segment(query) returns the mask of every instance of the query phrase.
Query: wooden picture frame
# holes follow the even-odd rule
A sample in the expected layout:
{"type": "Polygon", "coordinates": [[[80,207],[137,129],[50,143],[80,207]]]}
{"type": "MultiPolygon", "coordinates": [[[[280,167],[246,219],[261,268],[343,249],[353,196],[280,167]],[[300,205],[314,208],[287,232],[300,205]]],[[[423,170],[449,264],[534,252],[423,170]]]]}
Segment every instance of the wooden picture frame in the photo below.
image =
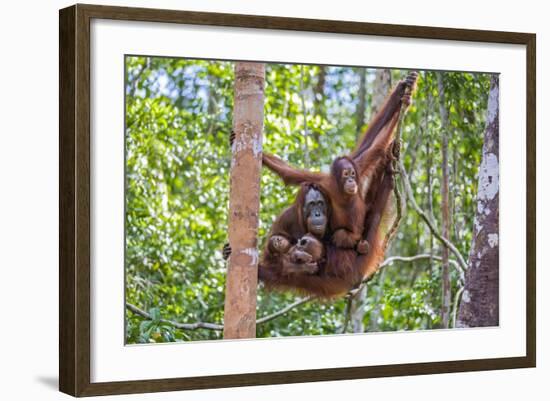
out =
{"type": "Polygon", "coordinates": [[[80,4],[60,10],[59,21],[60,30],[59,109],[60,132],[59,215],[60,232],[59,239],[60,276],[59,299],[59,387],[62,392],[75,396],[84,396],[229,387],[397,376],[534,367],[536,359],[536,267],[535,262],[536,240],[536,85],[536,38],[534,34],[337,21],[181,11],[86,5],[80,4]],[[526,244],[526,356],[512,357],[388,365],[256,373],[92,383],[90,379],[91,348],[90,318],[90,213],[91,207],[90,184],[90,23],[92,19],[101,19],[264,29],[397,37],[406,38],[499,43],[526,46],[527,103],[526,136],[527,145],[526,244]]]}

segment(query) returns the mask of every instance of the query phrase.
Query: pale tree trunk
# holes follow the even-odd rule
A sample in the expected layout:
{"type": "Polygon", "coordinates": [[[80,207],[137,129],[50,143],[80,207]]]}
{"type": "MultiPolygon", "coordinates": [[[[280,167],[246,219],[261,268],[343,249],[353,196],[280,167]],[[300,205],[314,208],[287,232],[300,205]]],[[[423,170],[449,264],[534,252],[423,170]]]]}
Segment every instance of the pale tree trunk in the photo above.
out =
{"type": "Polygon", "coordinates": [[[357,294],[353,298],[350,305],[351,327],[353,333],[364,333],[365,329],[363,321],[364,313],[364,304],[366,300],[367,290],[367,284],[364,284],[357,294]]]}
{"type": "Polygon", "coordinates": [[[373,90],[371,106],[371,118],[378,112],[384,101],[390,92],[391,88],[391,70],[387,69],[376,69],[374,82],[373,85],[373,90]]]}
{"type": "Polygon", "coordinates": [[[474,226],[474,233],[465,280],[465,286],[458,314],[457,327],[468,327],[497,326],[499,322],[499,197],[499,89],[498,75],[494,75],[491,79],[491,84],[488,102],[487,118],[483,149],[478,181],[477,209],[474,226]]]}
{"type": "Polygon", "coordinates": [[[300,93],[301,105],[303,120],[303,126],[304,148],[303,147],[304,155],[304,164],[306,168],[310,167],[309,139],[308,140],[309,135],[307,121],[306,97],[305,78],[304,66],[302,64],[300,67],[300,93]]]}
{"type": "MultiPolygon", "coordinates": [[[[449,127],[448,112],[446,107],[443,77],[442,73],[438,71],[437,76],[440,107],[440,114],[442,127],[441,131],[442,135],[441,152],[442,150],[442,173],[441,196],[442,222],[442,236],[449,240],[449,182],[448,159],[448,131],[449,127]]],[[[440,313],[442,328],[448,328],[449,324],[451,299],[451,288],[449,264],[449,252],[447,247],[443,247],[442,252],[442,305],[440,313]]]]}
{"type": "MultiPolygon", "coordinates": [[[[426,154],[427,158],[426,163],[426,170],[428,189],[428,198],[427,196],[428,207],[427,207],[430,219],[435,222],[433,211],[433,192],[432,163],[432,155],[431,144],[429,140],[426,143],[426,154]]],[[[430,231],[430,254],[433,258],[434,252],[434,238],[432,233],[430,231]]],[[[434,259],[430,258],[430,272],[432,272],[433,266],[433,260],[434,259]]]]}
{"type": "MultiPolygon", "coordinates": [[[[317,76],[317,80],[316,84],[313,89],[314,99],[314,111],[315,115],[325,115],[324,100],[325,94],[326,70],[326,66],[319,66],[319,72],[317,76]]],[[[321,146],[320,139],[321,139],[320,134],[318,130],[314,130],[313,135],[314,142],[320,146],[321,146]]]]}
{"type": "Polygon", "coordinates": [[[233,129],[235,136],[232,147],[232,156],[230,177],[229,234],[229,242],[232,252],[228,262],[224,317],[224,338],[254,338],[256,334],[256,300],[258,255],[257,242],[262,144],[265,72],[265,64],[244,62],[235,64],[234,104],[233,117],[233,129]]]}
{"type": "Polygon", "coordinates": [[[365,122],[366,110],[366,85],[367,69],[363,68],[358,68],[357,71],[359,78],[359,84],[358,101],[356,111],[356,120],[357,118],[356,127],[356,138],[358,139],[361,137],[363,126],[365,122]]]}
{"type": "Polygon", "coordinates": [[[314,88],[314,110],[315,114],[322,114],[324,110],[324,98],[326,78],[326,66],[319,66],[319,72],[317,76],[317,80],[316,84],[314,88]]]}
{"type": "Polygon", "coordinates": [[[217,83],[217,79],[210,74],[208,74],[207,77],[208,82],[207,93],[207,112],[209,120],[208,125],[207,134],[209,138],[212,134],[215,127],[215,123],[217,119],[218,109],[217,105],[218,101],[215,90],[217,83]]]}
{"type": "MultiPolygon", "coordinates": [[[[373,85],[373,92],[371,106],[371,118],[377,113],[383,104],[391,89],[391,71],[388,69],[377,69],[375,73],[375,77],[373,85]]],[[[361,333],[365,331],[365,328],[363,322],[365,301],[367,297],[368,285],[364,284],[361,289],[354,297],[351,303],[351,325],[354,333],[361,333]]],[[[382,291],[378,291],[376,297],[374,315],[377,321],[378,306],[377,304],[380,299],[382,291]]],[[[373,322],[375,330],[376,328],[377,322],[373,322]]]]}

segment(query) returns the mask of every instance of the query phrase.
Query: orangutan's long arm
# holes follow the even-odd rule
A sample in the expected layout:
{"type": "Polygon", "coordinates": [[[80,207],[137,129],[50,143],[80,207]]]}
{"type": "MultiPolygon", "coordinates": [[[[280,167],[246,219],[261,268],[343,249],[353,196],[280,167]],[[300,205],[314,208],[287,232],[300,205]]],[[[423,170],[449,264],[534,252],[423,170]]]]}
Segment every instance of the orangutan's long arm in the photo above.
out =
{"type": "Polygon", "coordinates": [[[376,115],[374,116],[362,138],[350,156],[354,159],[370,148],[382,129],[394,118],[398,115],[404,102],[410,102],[410,94],[407,98],[403,96],[408,92],[412,92],[414,89],[418,75],[416,72],[410,72],[406,78],[398,83],[390,94],[386,99],[383,105],[376,115]]]}
{"type": "Polygon", "coordinates": [[[263,165],[267,167],[276,174],[281,177],[286,185],[299,185],[306,182],[309,182],[318,184],[326,178],[326,174],[299,169],[292,167],[278,157],[267,153],[263,153],[263,165]]]}
{"type": "Polygon", "coordinates": [[[391,148],[394,137],[394,133],[399,119],[399,112],[386,124],[378,134],[371,146],[353,160],[355,161],[357,168],[357,173],[359,177],[371,179],[374,172],[383,169],[391,155],[391,148]]]}

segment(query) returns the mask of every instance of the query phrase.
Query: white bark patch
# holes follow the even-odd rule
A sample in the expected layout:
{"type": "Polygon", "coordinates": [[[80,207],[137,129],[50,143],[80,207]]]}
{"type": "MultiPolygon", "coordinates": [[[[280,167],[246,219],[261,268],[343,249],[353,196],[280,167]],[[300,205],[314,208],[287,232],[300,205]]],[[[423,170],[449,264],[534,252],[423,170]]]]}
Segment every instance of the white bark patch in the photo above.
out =
{"type": "Polygon", "coordinates": [[[488,234],[488,243],[491,248],[493,248],[498,245],[499,238],[498,234],[494,233],[490,233],[492,234],[488,234]]]}
{"type": "Polygon", "coordinates": [[[474,221],[475,230],[476,236],[479,233],[482,228],[482,226],[483,225],[479,224],[477,217],[476,217],[474,221]]]}
{"type": "Polygon", "coordinates": [[[487,123],[488,124],[492,124],[494,121],[498,114],[498,97],[499,93],[498,86],[494,86],[496,87],[493,87],[489,94],[488,106],[487,123]]]}
{"type": "Polygon", "coordinates": [[[255,158],[259,157],[259,155],[262,151],[262,141],[261,136],[256,137],[250,132],[253,128],[251,124],[247,124],[243,128],[244,132],[236,137],[233,143],[232,150],[233,157],[235,157],[238,153],[247,149],[251,149],[255,158]]]}
{"type": "Polygon", "coordinates": [[[250,257],[250,261],[249,265],[254,267],[255,266],[257,265],[258,261],[258,253],[257,249],[253,248],[247,248],[243,250],[240,253],[247,255],[250,257]]]}
{"type": "Polygon", "coordinates": [[[262,141],[261,137],[258,137],[253,140],[252,146],[253,154],[255,158],[259,158],[258,157],[262,151],[263,146],[262,145],[262,141]]]}
{"type": "Polygon", "coordinates": [[[477,210],[479,214],[483,214],[483,203],[484,202],[478,201],[477,206],[477,210]]]}
{"type": "MultiPolygon", "coordinates": [[[[492,153],[486,153],[483,158],[480,168],[479,180],[478,199],[484,201],[488,201],[493,199],[499,191],[499,164],[497,156],[492,153]]],[[[479,210],[479,203],[478,205],[478,212],[479,210]]]]}
{"type": "Polygon", "coordinates": [[[468,290],[465,290],[463,293],[462,297],[462,301],[466,303],[469,303],[471,300],[471,298],[468,290]]]}

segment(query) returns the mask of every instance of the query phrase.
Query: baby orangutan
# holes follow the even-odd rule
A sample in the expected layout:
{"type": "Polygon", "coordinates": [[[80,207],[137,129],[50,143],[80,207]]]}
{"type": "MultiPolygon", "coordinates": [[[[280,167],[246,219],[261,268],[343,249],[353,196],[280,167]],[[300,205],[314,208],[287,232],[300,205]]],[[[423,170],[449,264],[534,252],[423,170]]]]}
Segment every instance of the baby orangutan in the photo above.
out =
{"type": "Polygon", "coordinates": [[[323,261],[325,254],[325,249],[321,241],[309,233],[298,240],[296,244],[288,248],[282,255],[282,274],[316,274],[319,270],[319,264],[323,261]]]}
{"type": "Polygon", "coordinates": [[[285,210],[273,223],[269,238],[259,268],[261,278],[266,270],[276,271],[281,275],[314,274],[319,270],[317,261],[321,260],[324,254],[324,248],[321,241],[327,233],[330,210],[326,198],[318,186],[307,183],[302,186],[294,204],[285,210]]]}
{"type": "MultiPolygon", "coordinates": [[[[328,221],[330,213],[330,206],[320,188],[314,184],[304,183],[301,187],[294,203],[284,211],[273,223],[259,266],[259,275],[260,279],[271,275],[282,276],[301,274],[315,274],[319,268],[317,262],[323,259],[324,253],[324,248],[321,241],[325,238],[328,228],[328,221]]],[[[223,250],[223,255],[226,260],[231,254],[231,247],[227,243],[223,250]]]]}

